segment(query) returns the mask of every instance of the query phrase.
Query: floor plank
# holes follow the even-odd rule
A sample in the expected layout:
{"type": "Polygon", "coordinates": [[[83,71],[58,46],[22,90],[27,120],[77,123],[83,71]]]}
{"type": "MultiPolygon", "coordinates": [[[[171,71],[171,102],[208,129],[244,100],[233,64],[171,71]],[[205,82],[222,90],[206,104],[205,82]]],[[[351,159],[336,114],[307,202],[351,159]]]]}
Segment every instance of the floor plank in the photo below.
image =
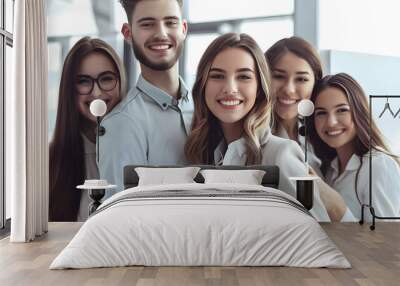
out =
{"type": "Polygon", "coordinates": [[[64,270],[50,271],[48,268],[51,262],[66,245],[81,226],[81,223],[49,223],[49,233],[31,243],[10,243],[8,238],[0,240],[0,285],[4,286],[31,285],[64,285],[68,286],[77,285],[125,285],[148,286],[178,286],[183,285],[206,286],[226,285],[235,286],[295,285],[314,286],[325,285],[384,286],[399,285],[397,273],[400,273],[400,222],[378,222],[375,231],[370,231],[368,225],[361,226],[354,223],[321,224],[329,236],[343,252],[352,264],[353,269],[315,269],[280,267],[146,267],[142,266],[77,270],[64,270]]]}

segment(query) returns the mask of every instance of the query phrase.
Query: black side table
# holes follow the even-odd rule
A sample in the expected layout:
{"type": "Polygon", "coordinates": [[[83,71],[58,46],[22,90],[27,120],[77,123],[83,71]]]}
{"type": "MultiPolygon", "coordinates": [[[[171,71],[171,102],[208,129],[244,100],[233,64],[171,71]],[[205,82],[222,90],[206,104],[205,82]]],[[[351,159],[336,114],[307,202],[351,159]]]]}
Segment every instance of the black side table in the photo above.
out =
{"type": "Polygon", "coordinates": [[[296,199],[308,210],[312,209],[313,205],[314,195],[314,180],[316,180],[321,179],[317,176],[306,176],[302,177],[291,177],[288,179],[297,181],[296,182],[296,199]]]}
{"type": "Polygon", "coordinates": [[[86,190],[88,191],[88,194],[89,198],[93,201],[89,204],[88,208],[89,216],[97,210],[97,209],[101,204],[101,200],[104,196],[107,189],[111,189],[116,187],[116,185],[112,185],[108,184],[106,180],[85,180],[85,184],[77,186],[77,189],[86,190]]]}

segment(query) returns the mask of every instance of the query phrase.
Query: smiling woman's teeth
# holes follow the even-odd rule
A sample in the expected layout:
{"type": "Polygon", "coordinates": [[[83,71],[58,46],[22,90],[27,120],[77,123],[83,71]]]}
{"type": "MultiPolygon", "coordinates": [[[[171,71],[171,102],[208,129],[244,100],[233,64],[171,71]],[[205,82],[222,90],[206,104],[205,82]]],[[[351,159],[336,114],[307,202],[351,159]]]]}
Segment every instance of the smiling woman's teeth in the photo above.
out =
{"type": "Polygon", "coordinates": [[[296,100],[292,99],[287,99],[279,98],[279,102],[280,102],[287,105],[295,104],[296,102],[296,100]]]}
{"type": "Polygon", "coordinates": [[[219,101],[222,105],[231,106],[239,105],[241,103],[240,100],[230,100],[228,101],[222,100],[220,101],[219,101]]]}
{"type": "Polygon", "coordinates": [[[329,131],[326,133],[330,136],[334,136],[342,134],[344,131],[342,130],[337,130],[333,131],[329,131]]]}

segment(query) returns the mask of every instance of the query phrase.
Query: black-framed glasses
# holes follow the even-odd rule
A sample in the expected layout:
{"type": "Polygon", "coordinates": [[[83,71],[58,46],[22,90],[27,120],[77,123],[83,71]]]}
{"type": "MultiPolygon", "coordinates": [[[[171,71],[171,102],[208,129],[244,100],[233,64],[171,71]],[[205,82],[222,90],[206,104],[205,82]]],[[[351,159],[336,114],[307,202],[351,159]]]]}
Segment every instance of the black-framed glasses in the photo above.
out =
{"type": "Polygon", "coordinates": [[[113,90],[116,86],[119,79],[118,75],[115,73],[110,71],[107,71],[100,73],[97,78],[94,78],[88,75],[78,75],[76,79],[76,89],[79,94],[83,95],[87,95],[91,93],[94,87],[94,83],[96,82],[99,88],[103,91],[109,91],[113,90]]]}

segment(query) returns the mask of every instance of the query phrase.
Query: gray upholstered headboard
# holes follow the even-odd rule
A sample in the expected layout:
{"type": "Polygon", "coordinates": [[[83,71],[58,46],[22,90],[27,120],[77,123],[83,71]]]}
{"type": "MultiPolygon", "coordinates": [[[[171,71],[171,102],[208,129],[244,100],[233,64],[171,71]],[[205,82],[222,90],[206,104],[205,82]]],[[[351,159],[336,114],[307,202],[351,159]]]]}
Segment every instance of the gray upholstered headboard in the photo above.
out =
{"type": "MultiPolygon", "coordinates": [[[[267,171],[262,180],[262,185],[267,187],[278,188],[279,184],[279,166],[261,166],[263,165],[244,166],[228,165],[222,166],[200,165],[194,165],[203,169],[216,169],[235,170],[254,169],[267,171]]],[[[138,185],[139,178],[135,170],[136,167],[150,167],[154,168],[158,167],[167,168],[188,167],[186,166],[160,166],[156,166],[146,165],[148,166],[140,165],[128,165],[124,167],[124,189],[135,187],[138,185]]],[[[194,180],[199,183],[204,183],[204,179],[200,173],[198,173],[194,180]]]]}

